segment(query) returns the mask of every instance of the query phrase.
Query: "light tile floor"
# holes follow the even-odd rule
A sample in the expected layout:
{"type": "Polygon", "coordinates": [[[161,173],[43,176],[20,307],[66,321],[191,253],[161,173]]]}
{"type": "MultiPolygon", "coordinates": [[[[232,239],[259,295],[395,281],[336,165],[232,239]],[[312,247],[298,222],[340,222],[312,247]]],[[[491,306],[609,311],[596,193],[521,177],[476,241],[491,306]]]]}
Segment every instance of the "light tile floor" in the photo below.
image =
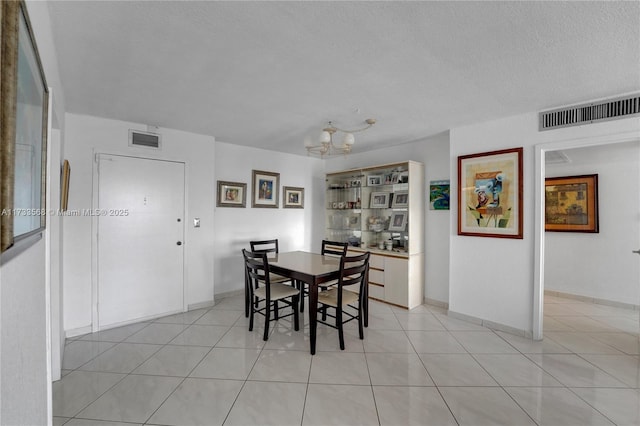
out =
{"type": "Polygon", "coordinates": [[[348,327],[345,352],[339,350],[336,330],[319,326],[316,356],[309,355],[308,328],[295,333],[288,318],[273,325],[268,342],[262,340],[261,326],[249,333],[243,310],[242,296],[223,299],[211,309],[202,309],[70,339],[65,346],[63,378],[52,386],[54,425],[339,425],[640,425],[640,342],[638,336],[639,312],[549,296],[545,297],[545,340],[537,342],[448,317],[442,309],[426,305],[408,311],[372,301],[369,325],[363,341],[358,339],[355,325],[348,327]]]}

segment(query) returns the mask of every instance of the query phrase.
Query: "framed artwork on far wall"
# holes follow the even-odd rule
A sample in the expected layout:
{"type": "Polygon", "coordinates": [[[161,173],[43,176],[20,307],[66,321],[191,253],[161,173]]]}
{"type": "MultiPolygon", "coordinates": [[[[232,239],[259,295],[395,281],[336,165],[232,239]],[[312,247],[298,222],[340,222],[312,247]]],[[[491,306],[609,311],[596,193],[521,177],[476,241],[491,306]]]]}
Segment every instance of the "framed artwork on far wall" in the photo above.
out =
{"type": "Polygon", "coordinates": [[[252,191],[252,207],[257,208],[278,208],[279,196],[279,180],[280,174],[266,171],[252,170],[252,177],[253,186],[252,191]]]}
{"type": "Polygon", "coordinates": [[[545,178],[545,231],[599,233],[598,202],[598,174],[545,178]]]}
{"type": "Polygon", "coordinates": [[[298,187],[293,187],[283,186],[283,208],[304,208],[304,188],[298,187]]]}
{"type": "Polygon", "coordinates": [[[461,156],[458,157],[458,235],[522,239],[523,235],[523,147],[461,156]]]}
{"type": "Polygon", "coordinates": [[[242,208],[246,207],[246,183],[221,181],[217,181],[217,200],[216,207],[238,207],[242,208]]]}

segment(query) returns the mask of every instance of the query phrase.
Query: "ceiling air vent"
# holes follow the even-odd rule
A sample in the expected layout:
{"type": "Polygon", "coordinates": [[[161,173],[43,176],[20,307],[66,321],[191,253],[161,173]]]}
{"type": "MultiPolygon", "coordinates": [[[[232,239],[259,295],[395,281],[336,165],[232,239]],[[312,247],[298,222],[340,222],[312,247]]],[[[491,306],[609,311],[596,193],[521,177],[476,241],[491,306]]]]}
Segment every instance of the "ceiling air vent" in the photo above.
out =
{"type": "Polygon", "coordinates": [[[147,132],[136,130],[129,130],[129,146],[143,147],[148,148],[160,149],[161,141],[161,135],[155,133],[147,132]]]}
{"type": "Polygon", "coordinates": [[[580,125],[629,117],[635,115],[640,115],[640,94],[600,101],[579,105],[540,112],[539,115],[539,130],[541,131],[564,127],[580,125]]]}

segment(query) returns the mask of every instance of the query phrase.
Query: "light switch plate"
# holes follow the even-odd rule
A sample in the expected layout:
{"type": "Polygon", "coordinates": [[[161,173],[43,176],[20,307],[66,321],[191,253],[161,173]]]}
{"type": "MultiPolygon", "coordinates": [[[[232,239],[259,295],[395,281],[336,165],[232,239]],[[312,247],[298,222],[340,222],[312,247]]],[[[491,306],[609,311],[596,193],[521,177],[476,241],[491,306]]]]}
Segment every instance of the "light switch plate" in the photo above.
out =
{"type": "Polygon", "coordinates": [[[200,226],[200,218],[194,218],[194,226],[195,228],[199,228],[200,226]]]}

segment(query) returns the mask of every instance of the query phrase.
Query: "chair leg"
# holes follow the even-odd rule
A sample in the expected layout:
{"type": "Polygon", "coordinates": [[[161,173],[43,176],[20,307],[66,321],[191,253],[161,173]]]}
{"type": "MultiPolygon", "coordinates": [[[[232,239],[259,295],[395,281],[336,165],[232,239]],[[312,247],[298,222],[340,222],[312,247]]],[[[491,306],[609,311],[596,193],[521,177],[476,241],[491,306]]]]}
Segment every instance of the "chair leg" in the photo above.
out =
{"type": "Polygon", "coordinates": [[[249,318],[249,314],[251,301],[250,291],[248,287],[248,284],[245,279],[245,301],[244,299],[245,305],[245,317],[249,318]]]}
{"type": "Polygon", "coordinates": [[[323,305],[321,308],[322,314],[322,321],[326,321],[327,315],[327,305],[323,305]]]}
{"type": "Polygon", "coordinates": [[[279,320],[279,311],[278,302],[277,299],[274,303],[274,317],[276,321],[279,320]]]}
{"type": "Polygon", "coordinates": [[[337,307],[336,310],[336,326],[338,329],[339,337],[340,349],[343,350],[345,349],[344,339],[344,335],[342,317],[342,307],[337,307]]]}
{"type": "Polygon", "coordinates": [[[359,336],[360,340],[363,340],[364,338],[363,327],[363,317],[362,304],[359,304],[358,314],[358,318],[359,336]]]}
{"type": "Polygon", "coordinates": [[[248,305],[250,309],[250,314],[249,331],[251,331],[253,330],[254,318],[254,307],[252,302],[249,297],[249,299],[247,302],[248,305]]]}
{"type": "Polygon", "coordinates": [[[271,302],[268,300],[266,300],[265,315],[265,327],[263,339],[265,341],[269,340],[268,339],[269,326],[270,318],[271,302]]]}
{"type": "Polygon", "coordinates": [[[292,305],[294,313],[294,330],[297,331],[299,330],[299,317],[298,312],[299,308],[298,307],[298,303],[299,295],[293,297],[293,301],[292,305]]]}
{"type": "Polygon", "coordinates": [[[301,281],[299,281],[300,299],[300,312],[304,312],[304,302],[305,296],[304,298],[305,292],[305,283],[301,281]]]}

